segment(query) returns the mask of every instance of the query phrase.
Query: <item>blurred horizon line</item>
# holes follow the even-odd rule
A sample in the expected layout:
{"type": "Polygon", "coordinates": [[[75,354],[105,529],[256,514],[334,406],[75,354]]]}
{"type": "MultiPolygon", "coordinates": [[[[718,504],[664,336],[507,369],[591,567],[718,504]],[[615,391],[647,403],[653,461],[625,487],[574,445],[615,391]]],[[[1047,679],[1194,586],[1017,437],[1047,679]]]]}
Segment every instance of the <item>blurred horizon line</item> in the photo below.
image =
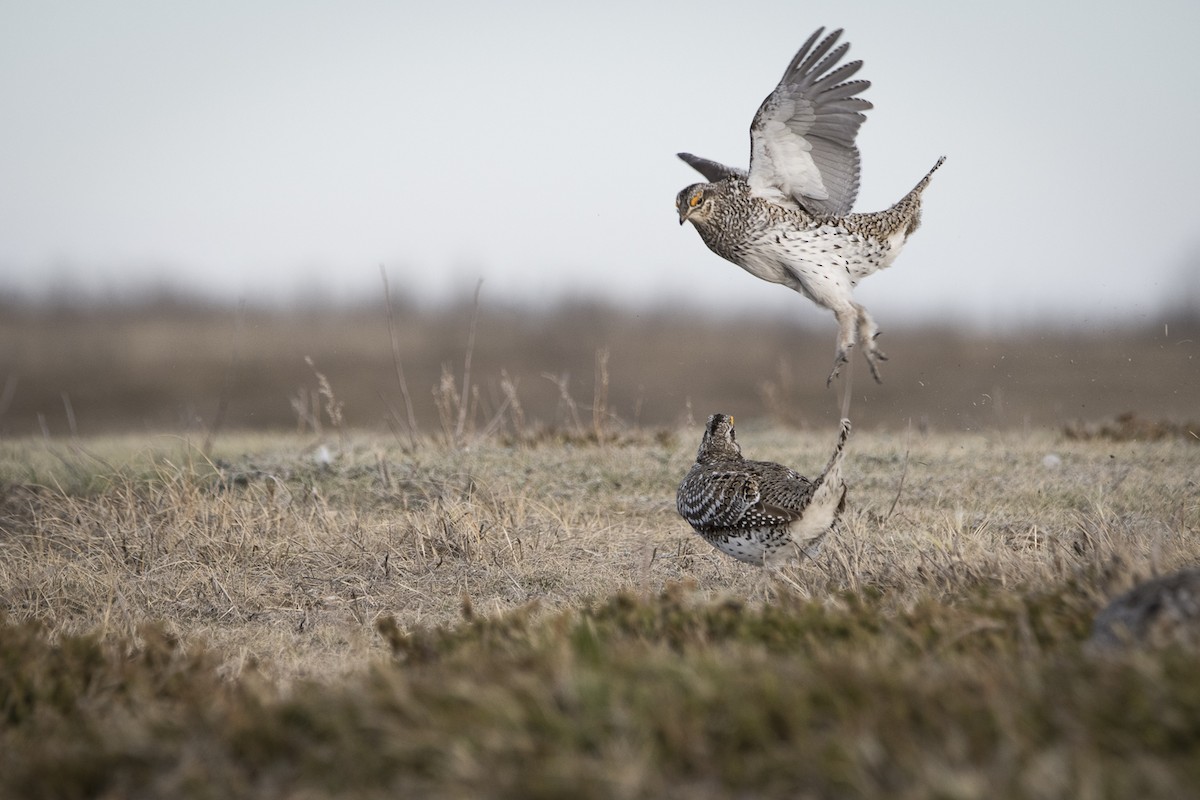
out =
{"type": "MultiPolygon", "coordinates": [[[[291,313],[356,314],[386,312],[382,281],[374,291],[362,289],[334,293],[321,286],[294,285],[293,291],[273,297],[264,292],[226,293],[160,280],[93,286],[51,284],[35,290],[0,284],[0,314],[16,311],[42,313],[97,311],[121,312],[174,310],[192,312],[246,311],[284,315],[291,313]]],[[[748,303],[718,308],[701,300],[651,296],[632,301],[565,291],[533,302],[520,300],[505,292],[488,294],[488,280],[479,278],[481,311],[551,316],[580,309],[629,315],[660,314],[667,316],[703,315],[722,324],[752,315],[758,321],[776,322],[805,330],[817,330],[833,324],[824,310],[811,308],[798,296],[794,310],[776,305],[765,309],[748,303]]],[[[951,312],[932,320],[928,314],[895,314],[882,328],[908,331],[945,329],[984,334],[1018,333],[1036,331],[1061,332],[1076,330],[1095,332],[1178,325],[1190,328],[1200,322],[1200,297],[1182,295],[1151,310],[1140,309],[1136,313],[1093,316],[1053,313],[1025,308],[1025,313],[969,319],[951,312]]],[[[390,303],[394,312],[439,313],[473,307],[476,286],[465,286],[438,296],[404,290],[389,282],[390,303]]]]}

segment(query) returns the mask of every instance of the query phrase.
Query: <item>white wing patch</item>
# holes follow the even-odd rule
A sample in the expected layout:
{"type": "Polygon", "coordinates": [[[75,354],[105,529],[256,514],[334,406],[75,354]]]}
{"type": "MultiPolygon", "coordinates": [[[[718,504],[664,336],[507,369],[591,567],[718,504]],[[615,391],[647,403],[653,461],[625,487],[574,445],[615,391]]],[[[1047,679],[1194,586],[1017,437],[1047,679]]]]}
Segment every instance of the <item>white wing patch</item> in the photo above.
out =
{"type": "Polygon", "coordinates": [[[813,146],[805,137],[796,133],[790,123],[798,122],[805,127],[811,126],[813,117],[811,104],[783,99],[772,105],[770,117],[763,120],[752,142],[751,163],[755,165],[748,178],[752,194],[784,205],[794,205],[793,197],[802,196],[818,200],[828,200],[829,193],[822,179],[821,173],[812,155],[813,146]]]}
{"type": "Polygon", "coordinates": [[[790,207],[803,207],[812,214],[848,214],[857,195],[860,159],[854,140],[871,104],[857,95],[869,87],[867,80],[849,80],[861,68],[861,61],[838,64],[848,49],[848,44],[835,45],[842,32],[837,30],[817,43],[824,30],[819,28],[799,50],[778,85],[762,103],[751,124],[751,155],[748,181],[754,196],[790,207]]]}

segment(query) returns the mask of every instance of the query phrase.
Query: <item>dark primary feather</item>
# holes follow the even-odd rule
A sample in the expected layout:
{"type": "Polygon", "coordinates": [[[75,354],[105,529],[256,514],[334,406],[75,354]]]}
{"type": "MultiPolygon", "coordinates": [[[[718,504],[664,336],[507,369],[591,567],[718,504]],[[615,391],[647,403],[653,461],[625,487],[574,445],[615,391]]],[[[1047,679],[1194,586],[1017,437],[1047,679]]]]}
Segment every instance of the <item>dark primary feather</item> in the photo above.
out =
{"type": "Polygon", "coordinates": [[[841,29],[837,30],[814,49],[814,45],[824,32],[824,27],[820,27],[804,42],[793,57],[784,73],[784,78],[793,73],[809,71],[815,64],[832,46],[842,31],[841,29]]]}
{"type": "Polygon", "coordinates": [[[746,178],[746,171],[733,168],[708,159],[702,158],[686,152],[680,152],[677,156],[701,173],[709,182],[715,183],[732,176],[746,178]]]}

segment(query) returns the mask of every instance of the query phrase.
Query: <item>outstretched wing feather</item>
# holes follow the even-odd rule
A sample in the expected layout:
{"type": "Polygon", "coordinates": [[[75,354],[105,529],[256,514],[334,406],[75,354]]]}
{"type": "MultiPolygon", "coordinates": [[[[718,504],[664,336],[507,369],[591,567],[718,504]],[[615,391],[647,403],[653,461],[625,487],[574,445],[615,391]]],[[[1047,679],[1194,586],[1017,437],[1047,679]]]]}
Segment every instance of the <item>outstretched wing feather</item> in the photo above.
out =
{"type": "Polygon", "coordinates": [[[784,204],[797,203],[815,214],[844,215],[851,210],[859,187],[860,155],[854,140],[871,104],[857,95],[871,85],[867,80],[849,80],[862,68],[861,60],[838,65],[850,46],[846,43],[835,45],[842,32],[838,29],[822,39],[823,27],[811,36],[793,58],[777,87],[762,103],[751,126],[751,159],[747,179],[755,195],[784,204]]]}

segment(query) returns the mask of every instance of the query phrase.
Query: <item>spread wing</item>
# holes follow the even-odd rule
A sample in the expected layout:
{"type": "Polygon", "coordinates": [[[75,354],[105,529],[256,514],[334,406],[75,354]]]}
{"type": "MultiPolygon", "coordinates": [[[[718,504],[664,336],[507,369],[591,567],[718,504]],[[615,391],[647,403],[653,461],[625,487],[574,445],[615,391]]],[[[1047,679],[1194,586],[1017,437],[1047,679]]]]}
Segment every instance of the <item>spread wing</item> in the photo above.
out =
{"type": "Polygon", "coordinates": [[[794,472],[779,465],[769,464],[781,472],[777,474],[756,474],[743,470],[694,472],[689,474],[680,487],[677,496],[677,507],[682,517],[698,531],[724,530],[785,524],[798,518],[812,493],[812,484],[794,472]],[[769,500],[763,497],[763,484],[770,484],[769,500]]]}
{"type": "Polygon", "coordinates": [[[813,482],[785,466],[768,462],[754,462],[760,465],[760,494],[758,504],[762,513],[790,521],[800,518],[812,499],[817,486],[813,482]]]}
{"type": "Polygon", "coordinates": [[[795,202],[814,213],[840,215],[850,212],[859,187],[860,156],[854,141],[871,103],[857,96],[871,85],[867,80],[848,81],[863,66],[860,60],[837,66],[849,47],[848,42],[834,47],[842,32],[839,28],[821,40],[822,27],[806,41],[792,60],[775,90],[763,101],[751,125],[751,155],[748,181],[754,194],[786,205],[795,202]]]}

